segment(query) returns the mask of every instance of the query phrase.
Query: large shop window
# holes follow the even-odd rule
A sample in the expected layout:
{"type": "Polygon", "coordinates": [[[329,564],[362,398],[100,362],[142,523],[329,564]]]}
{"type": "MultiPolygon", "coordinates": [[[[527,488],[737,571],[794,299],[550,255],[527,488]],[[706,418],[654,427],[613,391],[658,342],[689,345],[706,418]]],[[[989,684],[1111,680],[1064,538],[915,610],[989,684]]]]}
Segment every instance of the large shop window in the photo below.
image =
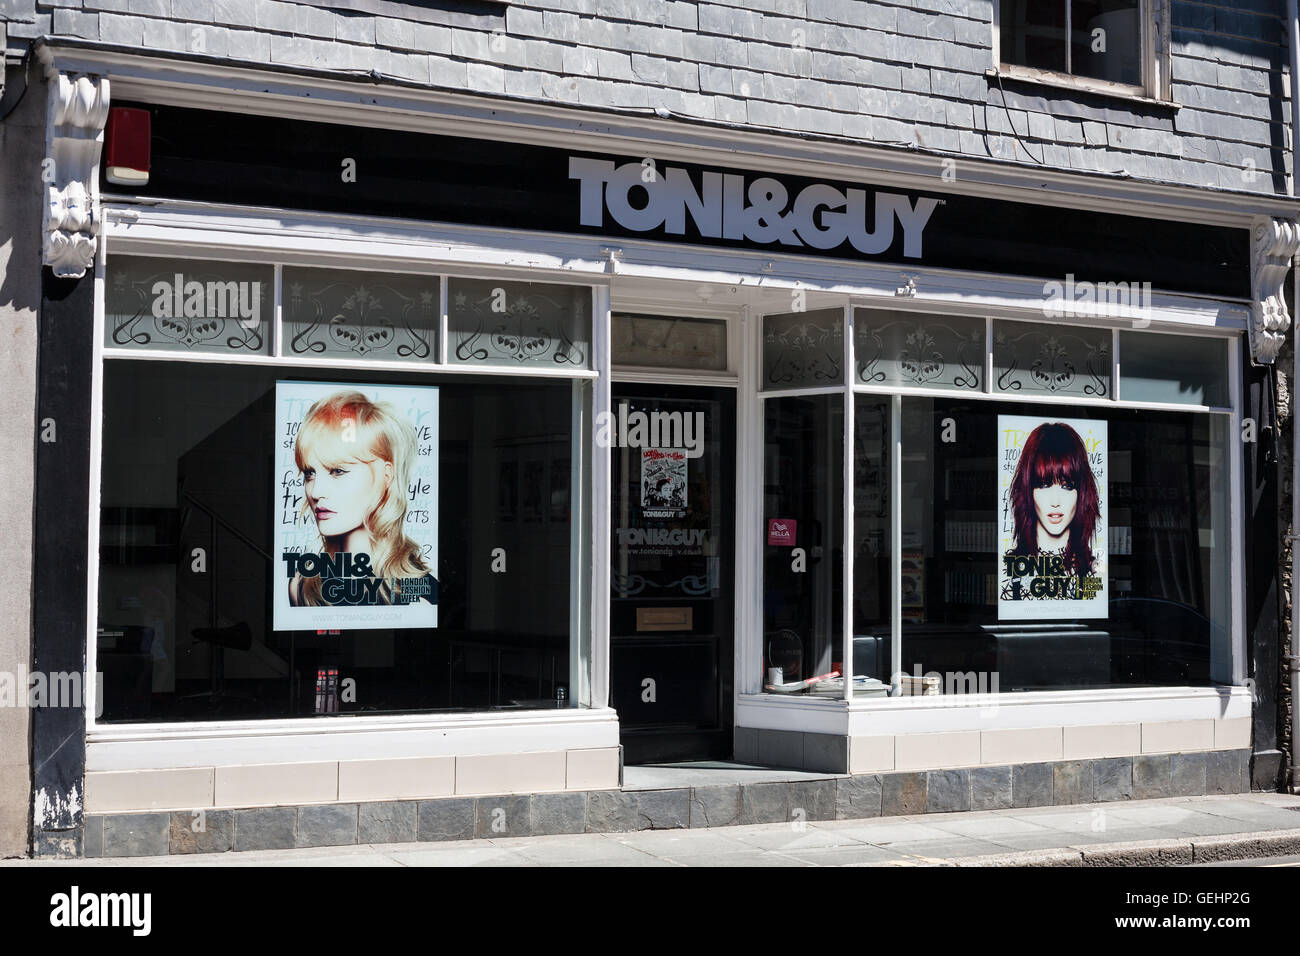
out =
{"type": "MultiPolygon", "coordinates": [[[[583,627],[577,610],[572,525],[585,513],[586,481],[575,481],[575,422],[590,402],[588,382],[515,378],[131,360],[105,361],[97,657],[105,721],[160,721],[571,706],[584,703],[574,691],[583,627]]],[[[339,294],[303,280],[302,303],[339,294]]],[[[420,304],[420,290],[393,287],[384,293],[420,304]]]]}
{"type": "MultiPolygon", "coordinates": [[[[856,309],[851,428],[851,523],[844,520],[844,392],[765,396],[763,689],[768,693],[843,696],[842,681],[797,685],[830,671],[851,672],[855,697],[1118,687],[1210,685],[1232,683],[1231,403],[1227,338],[995,321],[856,309]],[[852,554],[849,601],[843,602],[844,554],[852,554]],[[841,648],[847,637],[853,649],[847,668],[841,648]]],[[[803,362],[786,362],[796,372],[835,357],[795,325],[795,335],[768,321],[768,359],[785,348],[803,362]]]]}
{"type": "MultiPolygon", "coordinates": [[[[1217,415],[908,396],[902,399],[902,672],[912,678],[937,675],[944,691],[1022,691],[1053,688],[1230,683],[1228,417],[1217,415]]],[[[889,680],[888,628],[859,601],[854,640],[867,674],[889,680]]],[[[872,591],[877,570],[860,557],[855,569],[859,593],[872,591]]],[[[858,555],[870,549],[872,528],[858,525],[858,555]]],[[[879,399],[857,396],[858,414],[870,415],[879,399]]],[[[869,457],[875,450],[868,441],[856,453],[869,457]]]]}

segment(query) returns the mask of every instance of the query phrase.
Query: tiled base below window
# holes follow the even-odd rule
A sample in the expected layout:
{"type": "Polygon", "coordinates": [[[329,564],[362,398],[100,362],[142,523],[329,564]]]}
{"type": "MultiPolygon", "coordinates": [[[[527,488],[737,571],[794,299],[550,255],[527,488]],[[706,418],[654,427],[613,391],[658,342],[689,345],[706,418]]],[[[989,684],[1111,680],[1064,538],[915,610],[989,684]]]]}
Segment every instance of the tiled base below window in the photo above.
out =
{"type": "MultiPolygon", "coordinates": [[[[516,836],[740,825],[1057,805],[1176,796],[1249,792],[1249,750],[1229,750],[894,773],[830,776],[823,779],[650,790],[612,790],[224,810],[87,815],[83,839],[85,857],[121,857],[381,843],[427,842],[516,836]]],[[[53,855],[69,855],[54,847],[53,855]]]]}

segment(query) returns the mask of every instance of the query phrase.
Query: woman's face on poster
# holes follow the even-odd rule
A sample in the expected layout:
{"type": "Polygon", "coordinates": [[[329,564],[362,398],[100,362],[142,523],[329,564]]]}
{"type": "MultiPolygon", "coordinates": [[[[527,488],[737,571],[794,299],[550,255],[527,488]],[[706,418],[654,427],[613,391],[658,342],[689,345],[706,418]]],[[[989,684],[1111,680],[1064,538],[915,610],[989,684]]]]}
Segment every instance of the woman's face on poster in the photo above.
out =
{"type": "Polygon", "coordinates": [[[312,456],[306,462],[303,472],[303,487],[308,506],[316,519],[321,535],[328,538],[345,535],[363,526],[369,516],[377,506],[385,486],[385,462],[378,460],[371,463],[352,458],[328,466],[312,456]]]}
{"type": "Polygon", "coordinates": [[[1041,528],[1048,534],[1054,537],[1062,535],[1069,527],[1075,516],[1078,497],[1077,488],[1069,484],[1064,485],[1058,482],[1046,486],[1035,488],[1033,494],[1037,518],[1041,528]]]}

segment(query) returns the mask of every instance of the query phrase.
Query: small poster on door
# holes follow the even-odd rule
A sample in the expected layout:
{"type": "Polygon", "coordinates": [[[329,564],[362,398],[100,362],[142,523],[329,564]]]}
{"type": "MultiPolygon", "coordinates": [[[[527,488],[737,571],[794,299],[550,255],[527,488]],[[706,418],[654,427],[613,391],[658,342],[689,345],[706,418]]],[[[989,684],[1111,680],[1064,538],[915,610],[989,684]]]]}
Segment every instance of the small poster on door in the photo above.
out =
{"type": "Polygon", "coordinates": [[[648,518],[685,518],[688,503],[687,467],[688,463],[686,448],[646,448],[642,450],[641,495],[642,516],[648,518]]]}

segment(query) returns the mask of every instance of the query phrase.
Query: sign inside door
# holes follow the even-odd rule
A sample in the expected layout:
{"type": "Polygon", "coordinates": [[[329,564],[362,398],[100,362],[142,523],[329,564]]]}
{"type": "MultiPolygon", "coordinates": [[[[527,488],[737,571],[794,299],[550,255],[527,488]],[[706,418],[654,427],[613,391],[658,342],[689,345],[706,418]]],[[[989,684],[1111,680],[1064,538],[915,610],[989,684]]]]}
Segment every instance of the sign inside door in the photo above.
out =
{"type": "Polygon", "coordinates": [[[791,547],[796,545],[797,525],[797,519],[789,519],[773,518],[768,520],[768,533],[767,542],[768,546],[791,547]]]}
{"type": "Polygon", "coordinates": [[[685,516],[688,504],[687,455],[684,448],[645,448],[642,452],[641,499],[642,515],[648,518],[679,518],[685,516]]]}

